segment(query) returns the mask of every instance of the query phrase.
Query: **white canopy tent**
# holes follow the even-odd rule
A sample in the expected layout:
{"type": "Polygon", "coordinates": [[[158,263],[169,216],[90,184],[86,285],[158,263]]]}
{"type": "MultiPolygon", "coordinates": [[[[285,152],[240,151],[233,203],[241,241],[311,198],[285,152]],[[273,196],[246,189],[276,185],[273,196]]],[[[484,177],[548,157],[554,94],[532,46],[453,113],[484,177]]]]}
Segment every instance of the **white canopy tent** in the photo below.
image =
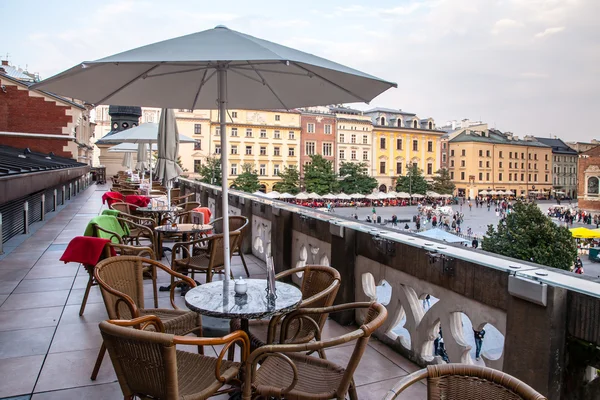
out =
{"type": "Polygon", "coordinates": [[[279,192],[277,191],[273,191],[266,193],[266,195],[265,196],[272,199],[279,199],[281,197],[279,192]]]}
{"type": "Polygon", "coordinates": [[[342,192],[337,195],[337,198],[341,200],[351,200],[351,196],[346,194],[342,192]]]}
{"type": "Polygon", "coordinates": [[[358,193],[354,193],[348,196],[351,198],[354,199],[361,199],[365,198],[365,195],[358,193]]]}
{"type": "Polygon", "coordinates": [[[321,196],[314,192],[310,193],[308,195],[309,200],[310,199],[317,200],[322,199],[322,196],[321,196]]]}
{"type": "Polygon", "coordinates": [[[302,192],[297,195],[294,197],[298,200],[307,200],[309,199],[309,195],[305,192],[302,192]]]}
{"type": "Polygon", "coordinates": [[[280,199],[294,199],[295,197],[294,195],[287,193],[283,193],[280,195],[280,199]]]}

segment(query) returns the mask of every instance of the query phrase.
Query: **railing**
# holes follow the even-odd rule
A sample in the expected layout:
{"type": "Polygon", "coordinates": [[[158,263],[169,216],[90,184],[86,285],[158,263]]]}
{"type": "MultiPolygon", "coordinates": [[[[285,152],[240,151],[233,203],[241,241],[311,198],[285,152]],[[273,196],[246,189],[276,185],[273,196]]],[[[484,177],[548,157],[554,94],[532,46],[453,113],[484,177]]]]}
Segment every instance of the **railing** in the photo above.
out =
{"type": "MultiPolygon", "coordinates": [[[[279,201],[231,190],[228,214],[243,215],[250,219],[251,229],[241,248],[263,260],[270,254],[278,271],[312,263],[332,265],[343,276],[337,303],[379,299],[390,313],[386,324],[375,333],[377,337],[403,355],[421,365],[446,362],[474,363],[502,370],[528,383],[551,399],[574,398],[573,393],[585,393],[586,387],[584,370],[591,365],[600,366],[600,281],[559,270],[421,237],[415,234],[398,231],[279,201]],[[480,360],[476,360],[473,329],[486,331],[480,360]],[[441,327],[445,352],[435,351],[439,347],[441,327]]],[[[195,191],[200,202],[207,205],[216,217],[222,216],[220,188],[188,180],[180,179],[185,192],[195,191]]],[[[354,322],[360,315],[343,315],[335,318],[342,323],[354,322]]],[[[294,280],[298,282],[302,279],[295,275],[294,280]]]]}

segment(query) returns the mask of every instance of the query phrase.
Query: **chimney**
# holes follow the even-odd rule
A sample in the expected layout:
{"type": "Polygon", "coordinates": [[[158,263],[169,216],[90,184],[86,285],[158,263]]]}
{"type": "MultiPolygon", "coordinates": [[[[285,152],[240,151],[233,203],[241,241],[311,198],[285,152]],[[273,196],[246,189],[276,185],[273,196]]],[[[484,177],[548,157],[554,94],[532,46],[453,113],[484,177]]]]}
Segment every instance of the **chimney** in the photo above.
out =
{"type": "Polygon", "coordinates": [[[9,66],[9,64],[8,60],[2,60],[2,66],[9,66]]]}

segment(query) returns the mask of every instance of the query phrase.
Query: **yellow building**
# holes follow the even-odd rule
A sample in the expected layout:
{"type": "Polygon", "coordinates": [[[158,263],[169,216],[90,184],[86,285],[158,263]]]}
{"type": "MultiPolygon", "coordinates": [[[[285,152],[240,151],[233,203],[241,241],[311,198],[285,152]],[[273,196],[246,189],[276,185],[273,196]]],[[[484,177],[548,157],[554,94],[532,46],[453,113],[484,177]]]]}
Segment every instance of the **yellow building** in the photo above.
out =
{"type": "Polygon", "coordinates": [[[336,143],[337,151],[334,167],[336,174],[339,170],[341,163],[346,162],[365,163],[370,169],[372,161],[372,125],[370,117],[363,115],[362,111],[343,107],[331,107],[329,111],[335,114],[337,121],[336,143]]]}
{"type": "Polygon", "coordinates": [[[456,186],[458,195],[473,198],[484,190],[506,191],[511,190],[516,196],[526,196],[539,192],[547,194],[552,188],[552,148],[536,141],[531,137],[526,137],[522,140],[510,133],[502,133],[496,130],[489,129],[480,132],[469,130],[464,131],[449,141],[449,170],[451,178],[456,186]]]}
{"type": "Polygon", "coordinates": [[[380,191],[386,191],[395,190],[395,183],[398,176],[406,174],[408,166],[415,165],[419,167],[428,181],[432,180],[436,172],[440,167],[439,161],[440,143],[441,136],[446,132],[435,130],[435,124],[433,119],[419,119],[415,114],[393,109],[381,108],[376,108],[363,113],[371,117],[373,125],[373,149],[372,176],[377,179],[380,191]]]}

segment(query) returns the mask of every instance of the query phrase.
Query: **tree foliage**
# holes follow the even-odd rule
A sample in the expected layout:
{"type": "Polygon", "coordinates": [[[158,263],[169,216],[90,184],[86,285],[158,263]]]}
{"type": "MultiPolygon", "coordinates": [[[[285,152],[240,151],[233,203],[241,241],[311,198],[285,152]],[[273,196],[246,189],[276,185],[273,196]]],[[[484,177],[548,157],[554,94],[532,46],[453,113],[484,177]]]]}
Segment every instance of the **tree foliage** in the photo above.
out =
{"type": "Polygon", "coordinates": [[[256,170],[253,169],[253,164],[247,163],[242,165],[242,173],[237,176],[233,183],[236,189],[246,192],[251,193],[255,192],[259,190],[261,185],[260,184],[256,170]]]}
{"type": "Polygon", "coordinates": [[[298,170],[295,165],[290,165],[289,167],[285,167],[283,170],[279,172],[279,177],[282,179],[274,185],[273,189],[281,193],[285,193],[296,194],[299,192],[299,174],[298,170]]]}
{"type": "Polygon", "coordinates": [[[548,266],[568,270],[575,262],[577,255],[577,249],[575,240],[569,230],[565,227],[559,227],[544,214],[535,203],[516,202],[512,211],[502,223],[501,221],[496,230],[493,225],[489,225],[486,235],[483,240],[482,245],[483,250],[522,260],[531,261],[548,266]]]}
{"type": "Polygon", "coordinates": [[[310,156],[311,160],[309,165],[305,165],[304,170],[304,184],[307,192],[315,192],[320,195],[337,191],[338,184],[335,172],[334,173],[332,162],[327,160],[320,155],[319,154],[310,156]]]}
{"type": "Polygon", "coordinates": [[[443,168],[436,172],[436,174],[433,178],[433,182],[430,189],[440,194],[453,194],[455,189],[455,185],[450,178],[450,174],[448,170],[443,168]]]}
{"type": "Polygon", "coordinates": [[[412,194],[418,193],[419,194],[425,195],[426,191],[429,190],[429,186],[427,182],[424,178],[421,170],[415,165],[411,165],[407,170],[406,175],[398,177],[396,181],[396,191],[400,192],[404,192],[412,194]]]}
{"type": "Polygon", "coordinates": [[[204,183],[212,184],[216,185],[220,185],[222,181],[221,163],[219,158],[209,157],[206,159],[206,163],[202,164],[196,172],[200,175],[200,181],[204,183]]]}
{"type": "Polygon", "coordinates": [[[339,173],[340,177],[343,177],[338,186],[339,190],[347,194],[357,193],[366,194],[371,193],[377,186],[377,180],[369,175],[368,166],[366,163],[362,163],[342,162],[340,166],[339,173]]]}

